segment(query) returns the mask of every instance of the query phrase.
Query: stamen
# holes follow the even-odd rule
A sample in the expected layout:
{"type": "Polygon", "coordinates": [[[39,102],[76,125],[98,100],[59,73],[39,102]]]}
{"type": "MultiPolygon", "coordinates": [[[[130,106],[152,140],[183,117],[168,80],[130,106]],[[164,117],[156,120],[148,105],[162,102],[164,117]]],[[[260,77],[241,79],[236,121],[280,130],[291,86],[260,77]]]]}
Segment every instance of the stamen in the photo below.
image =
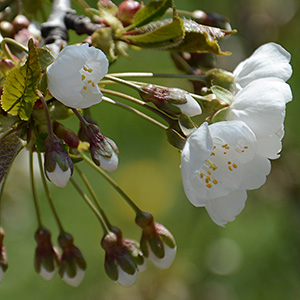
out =
{"type": "Polygon", "coordinates": [[[217,183],[218,185],[218,180],[214,179],[213,180],[212,182],[216,185],[217,183]]]}
{"type": "Polygon", "coordinates": [[[232,168],[237,168],[237,166],[234,162],[232,166],[234,167],[232,168]]]}
{"type": "Polygon", "coordinates": [[[81,76],[82,80],[82,81],[86,79],[86,76],[82,74],[81,76]]]}
{"type": "Polygon", "coordinates": [[[230,166],[227,168],[231,171],[233,171],[232,167],[230,166]]]}
{"type": "Polygon", "coordinates": [[[209,160],[207,160],[207,161],[210,166],[209,168],[213,169],[214,171],[217,170],[218,167],[213,163],[209,160]]]}
{"type": "Polygon", "coordinates": [[[209,182],[206,186],[208,187],[206,188],[212,188],[212,186],[209,182]]]}
{"type": "Polygon", "coordinates": [[[87,90],[87,87],[85,86],[82,87],[84,88],[82,89],[87,90]]]}

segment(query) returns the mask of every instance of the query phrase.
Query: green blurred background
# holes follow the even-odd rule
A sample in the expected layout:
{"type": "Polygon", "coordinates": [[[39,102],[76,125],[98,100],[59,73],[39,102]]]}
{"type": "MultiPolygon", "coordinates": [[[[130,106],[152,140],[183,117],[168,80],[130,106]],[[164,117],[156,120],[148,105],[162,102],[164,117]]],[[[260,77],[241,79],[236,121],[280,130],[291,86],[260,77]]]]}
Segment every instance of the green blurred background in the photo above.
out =
{"type": "MultiPolygon", "coordinates": [[[[178,244],[178,252],[175,262],[168,270],[158,270],[149,263],[147,271],[139,274],[136,285],[130,288],[123,288],[109,280],[103,268],[104,252],[100,247],[102,232],[98,222],[71,185],[63,189],[51,187],[53,198],[66,230],[74,235],[76,244],[84,254],[88,267],[84,281],[78,288],[69,287],[57,276],[48,283],[34,272],[33,261],[35,242],[33,237],[37,226],[29,183],[26,152],[16,161],[8,180],[3,199],[3,226],[6,232],[5,243],[10,267],[0,285],[0,299],[45,300],[55,299],[148,300],[207,300],[300,299],[300,155],[299,120],[300,104],[298,100],[300,93],[300,17],[298,0],[220,0],[210,1],[176,0],[177,9],[191,10],[201,9],[208,12],[217,12],[229,18],[233,27],[239,32],[221,43],[222,49],[234,52],[232,56],[219,58],[220,66],[232,71],[237,63],[251,54],[255,48],[266,42],[273,41],[282,44],[292,55],[293,76],[289,82],[293,90],[294,100],[287,106],[286,130],[281,158],[272,162],[272,170],[265,185],[258,190],[249,192],[246,207],[234,222],[222,228],[213,223],[204,209],[193,207],[185,197],[180,176],[180,153],[167,142],[164,132],[148,122],[118,108],[103,102],[93,110],[93,116],[98,121],[103,133],[117,142],[120,150],[120,166],[113,176],[134,200],[144,209],[153,213],[157,221],[164,224],[173,234],[178,244]]],[[[90,168],[82,166],[94,187],[112,223],[121,227],[126,238],[139,239],[140,233],[134,222],[134,214],[114,190],[90,168]]],[[[147,71],[168,73],[177,72],[167,52],[146,50],[136,52],[130,51],[131,57],[121,59],[111,68],[111,72],[147,71]]],[[[58,232],[42,189],[39,184],[39,198],[45,223],[51,229],[55,245],[58,232]]],[[[178,81],[160,80],[163,85],[183,87],[191,90],[191,84],[178,81]]],[[[73,119],[67,122],[75,130],[79,129],[73,119]]]]}

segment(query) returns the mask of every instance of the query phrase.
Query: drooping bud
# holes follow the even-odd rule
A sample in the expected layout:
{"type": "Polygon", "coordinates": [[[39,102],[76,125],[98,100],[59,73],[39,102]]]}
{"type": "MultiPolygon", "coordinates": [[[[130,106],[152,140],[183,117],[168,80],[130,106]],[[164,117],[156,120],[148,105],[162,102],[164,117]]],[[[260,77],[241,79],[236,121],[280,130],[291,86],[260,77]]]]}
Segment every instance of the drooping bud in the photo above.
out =
{"type": "Polygon", "coordinates": [[[73,172],[73,163],[71,159],[65,150],[64,151],[63,143],[61,140],[52,135],[48,135],[44,142],[45,152],[45,159],[44,164],[45,172],[49,180],[59,187],[65,187],[71,176],[73,172]]]}
{"type": "Polygon", "coordinates": [[[82,281],[85,275],[86,263],[80,250],[74,245],[73,240],[73,236],[65,232],[63,232],[59,235],[58,240],[59,244],[62,249],[61,261],[60,262],[59,274],[64,281],[70,285],[75,287],[79,285],[82,281]]]}
{"type": "Polygon", "coordinates": [[[231,27],[229,19],[217,13],[207,13],[201,10],[197,10],[192,13],[192,17],[197,23],[209,26],[217,27],[226,30],[231,30],[231,27]]]}
{"type": "Polygon", "coordinates": [[[53,124],[53,129],[54,133],[66,143],[70,148],[75,148],[75,150],[78,146],[80,141],[77,135],[71,130],[67,128],[63,125],[60,123],[55,121],[53,124]]]}
{"type": "Polygon", "coordinates": [[[3,241],[5,234],[3,229],[1,227],[0,229],[0,282],[2,281],[4,274],[6,271],[8,267],[6,253],[5,245],[4,247],[3,241]]]}
{"type": "Polygon", "coordinates": [[[90,144],[90,150],[91,156],[95,164],[105,170],[112,172],[116,170],[118,166],[118,152],[119,154],[118,148],[114,141],[102,135],[98,126],[94,124],[90,124],[86,126],[81,126],[79,133],[80,138],[86,141],[90,144]]]}
{"type": "Polygon", "coordinates": [[[114,228],[111,230],[115,231],[107,234],[102,238],[101,245],[105,252],[105,270],[108,276],[114,281],[119,283],[120,285],[128,287],[133,285],[136,281],[138,271],[142,271],[145,267],[145,261],[143,256],[136,242],[129,240],[123,238],[121,232],[118,228],[114,228]]]}
{"type": "Polygon", "coordinates": [[[118,9],[116,16],[119,20],[121,20],[125,27],[131,24],[134,16],[141,6],[141,3],[133,0],[126,0],[122,2],[119,4],[118,9]]]}
{"type": "Polygon", "coordinates": [[[38,274],[42,276],[47,281],[52,279],[56,273],[59,265],[59,256],[57,250],[53,246],[51,240],[51,235],[50,231],[45,228],[39,228],[35,234],[35,238],[37,245],[35,252],[34,264],[35,270],[38,274]]]}
{"type": "Polygon", "coordinates": [[[154,221],[153,217],[150,213],[142,212],[136,216],[136,224],[142,228],[142,235],[140,243],[141,249],[145,257],[151,260],[154,265],[159,268],[163,269],[167,269],[171,265],[174,260],[176,253],[177,248],[175,240],[171,233],[162,225],[154,221]]]}
{"type": "Polygon", "coordinates": [[[140,93],[141,98],[146,102],[152,102],[156,107],[165,112],[173,116],[177,116],[178,117],[181,113],[185,114],[190,117],[196,116],[201,114],[202,112],[201,108],[198,102],[187,92],[181,89],[175,88],[159,88],[152,84],[148,84],[141,88],[140,93]]]}

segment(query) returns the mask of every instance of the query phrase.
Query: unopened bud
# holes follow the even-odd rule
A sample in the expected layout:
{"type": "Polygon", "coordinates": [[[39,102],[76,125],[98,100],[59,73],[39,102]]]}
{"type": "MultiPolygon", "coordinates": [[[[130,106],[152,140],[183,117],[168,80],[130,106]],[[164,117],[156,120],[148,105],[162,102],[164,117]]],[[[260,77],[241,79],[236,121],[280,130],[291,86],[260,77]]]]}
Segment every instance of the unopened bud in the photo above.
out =
{"type": "Polygon", "coordinates": [[[65,232],[63,232],[59,235],[58,240],[59,244],[62,249],[61,261],[60,263],[59,274],[64,281],[70,285],[75,287],[79,285],[82,281],[85,275],[86,263],[80,251],[73,243],[73,236],[65,232]]]}
{"type": "Polygon", "coordinates": [[[39,228],[35,234],[35,239],[37,243],[37,247],[35,253],[34,263],[35,271],[39,274],[46,280],[51,280],[54,276],[58,268],[59,264],[59,256],[56,249],[53,246],[51,240],[51,233],[45,228],[39,228]]]}
{"type": "Polygon", "coordinates": [[[102,135],[98,126],[94,124],[89,124],[89,125],[81,127],[79,134],[80,138],[86,141],[90,144],[90,150],[91,156],[95,164],[105,170],[112,172],[116,170],[118,166],[118,152],[119,154],[118,148],[115,142],[107,137],[102,135]]]}
{"type": "Polygon", "coordinates": [[[226,30],[231,30],[231,28],[230,21],[225,17],[217,13],[204,13],[206,12],[199,10],[197,10],[192,13],[192,17],[197,23],[209,26],[217,27],[226,30]]]}
{"type": "Polygon", "coordinates": [[[71,176],[73,172],[73,163],[71,159],[65,150],[64,150],[62,141],[54,136],[50,135],[44,140],[45,154],[45,159],[44,164],[45,172],[50,181],[54,183],[57,187],[65,187],[71,176]]]}
{"type": "Polygon", "coordinates": [[[141,6],[141,3],[138,2],[133,0],[126,0],[122,2],[121,2],[118,8],[118,10],[116,16],[119,20],[121,20],[124,25],[127,26],[131,24],[134,16],[141,6]]]}
{"type": "Polygon", "coordinates": [[[118,228],[117,231],[108,233],[102,238],[101,245],[105,252],[105,270],[107,274],[113,281],[117,282],[123,286],[132,286],[136,281],[137,277],[137,273],[144,268],[144,258],[136,242],[124,239],[120,230],[118,228]]]}
{"type": "Polygon", "coordinates": [[[198,102],[187,92],[181,89],[175,88],[159,88],[152,84],[149,84],[140,89],[140,94],[141,98],[146,102],[152,102],[156,107],[165,112],[173,116],[178,116],[182,113],[190,117],[196,116],[201,114],[202,112],[201,108],[198,102]]]}
{"type": "Polygon", "coordinates": [[[174,238],[170,232],[162,225],[154,221],[152,216],[152,221],[148,214],[138,214],[136,218],[136,222],[142,229],[142,235],[140,243],[141,249],[145,257],[151,260],[153,264],[159,268],[163,269],[167,269],[171,265],[174,260],[176,253],[177,246],[174,238]]]}
{"type": "Polygon", "coordinates": [[[28,28],[29,24],[30,26],[30,21],[23,15],[20,14],[16,16],[12,22],[13,28],[14,26],[14,31],[15,33],[25,28],[28,28]]]}

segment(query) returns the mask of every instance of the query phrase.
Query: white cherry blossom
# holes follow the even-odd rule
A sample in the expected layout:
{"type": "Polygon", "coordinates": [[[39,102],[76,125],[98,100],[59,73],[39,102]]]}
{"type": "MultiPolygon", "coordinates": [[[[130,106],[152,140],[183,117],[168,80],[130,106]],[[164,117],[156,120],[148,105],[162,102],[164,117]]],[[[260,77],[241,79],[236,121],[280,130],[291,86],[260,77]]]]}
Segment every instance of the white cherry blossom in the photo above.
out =
{"type": "Polygon", "coordinates": [[[192,204],[199,207],[204,206],[215,223],[219,225],[223,226],[229,221],[233,221],[236,215],[240,213],[244,206],[247,197],[246,190],[257,189],[266,182],[266,176],[270,171],[270,161],[264,156],[257,153],[257,143],[256,136],[248,126],[242,121],[223,121],[210,125],[204,123],[189,137],[182,151],[181,160],[181,171],[185,193],[192,204]]]}
{"type": "Polygon", "coordinates": [[[98,82],[104,77],[108,70],[109,63],[104,53],[100,50],[87,44],[83,44],[79,46],[73,45],[67,46],[61,51],[56,59],[47,69],[48,88],[51,94],[58,100],[68,107],[77,108],[87,108],[102,101],[102,94],[99,89],[98,82]]]}

